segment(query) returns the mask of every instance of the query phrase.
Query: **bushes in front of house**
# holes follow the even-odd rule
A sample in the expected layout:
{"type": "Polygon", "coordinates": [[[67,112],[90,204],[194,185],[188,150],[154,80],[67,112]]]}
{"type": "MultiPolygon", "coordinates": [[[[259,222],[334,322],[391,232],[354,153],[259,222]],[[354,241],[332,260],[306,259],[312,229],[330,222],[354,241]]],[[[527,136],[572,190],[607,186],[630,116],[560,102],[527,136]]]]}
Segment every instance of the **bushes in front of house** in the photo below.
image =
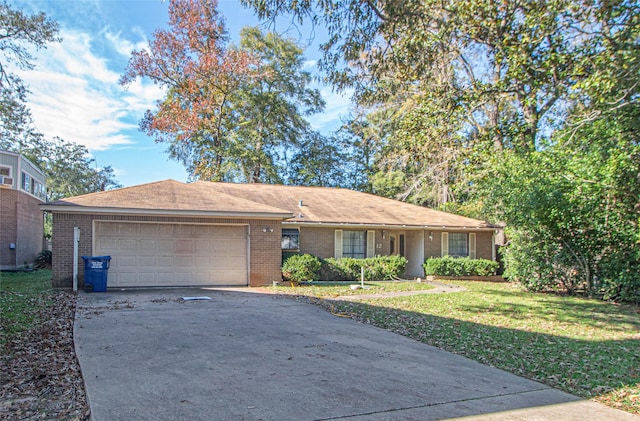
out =
{"type": "Polygon", "coordinates": [[[361,268],[364,267],[365,281],[379,281],[393,279],[403,274],[408,260],[401,256],[381,256],[363,259],[347,258],[330,258],[321,260],[314,256],[307,254],[289,256],[284,260],[282,268],[283,278],[293,282],[311,281],[316,280],[335,281],[348,280],[352,281],[359,280],[361,275],[361,268]]]}
{"type": "Polygon", "coordinates": [[[349,280],[353,281],[360,280],[361,274],[361,268],[364,268],[364,278],[368,281],[380,281],[393,279],[398,277],[404,273],[407,263],[407,259],[401,256],[380,256],[362,259],[348,258],[332,258],[324,259],[321,271],[321,279],[329,281],[349,280]]]}
{"type": "Polygon", "coordinates": [[[467,257],[456,257],[447,256],[439,258],[428,258],[423,265],[425,273],[425,275],[448,276],[490,276],[495,275],[499,267],[499,263],[495,261],[484,259],[471,259],[467,257]]]}
{"type": "Polygon", "coordinates": [[[285,259],[282,266],[282,274],[284,279],[295,283],[318,280],[319,278],[319,274],[322,263],[320,259],[315,256],[308,254],[294,254],[285,259]]]}

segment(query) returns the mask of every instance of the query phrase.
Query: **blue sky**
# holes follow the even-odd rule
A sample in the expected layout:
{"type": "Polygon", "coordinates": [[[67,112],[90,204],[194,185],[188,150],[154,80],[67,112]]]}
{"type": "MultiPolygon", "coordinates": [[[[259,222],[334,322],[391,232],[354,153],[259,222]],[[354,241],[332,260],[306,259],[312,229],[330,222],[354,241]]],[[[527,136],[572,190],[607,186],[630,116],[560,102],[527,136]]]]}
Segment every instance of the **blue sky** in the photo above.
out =
{"type": "MultiPolygon", "coordinates": [[[[47,49],[36,52],[36,69],[19,74],[30,88],[29,105],[37,128],[48,140],[55,136],[87,146],[98,167],[110,165],[114,168],[118,181],[125,187],[170,178],[180,181],[187,181],[187,173],[179,162],[169,160],[165,150],[167,145],[157,144],[138,129],[138,123],[146,109],[154,109],[154,102],[162,97],[162,91],[150,82],[138,80],[126,88],[121,87],[117,82],[125,67],[132,50],[146,48],[148,40],[155,29],[166,26],[168,2],[159,0],[122,1],[118,0],[14,0],[9,3],[28,13],[43,12],[59,23],[62,42],[49,45],[47,49]]],[[[334,93],[329,87],[319,86],[327,104],[325,113],[310,117],[313,126],[325,134],[337,128],[341,116],[346,116],[349,110],[349,96],[334,93]]],[[[228,33],[235,40],[243,26],[261,24],[252,12],[244,8],[235,0],[220,0],[219,9],[226,21],[228,33]]],[[[310,28],[292,29],[285,21],[276,26],[276,30],[286,30],[303,44],[314,34],[313,44],[306,49],[307,69],[315,73],[315,61],[320,57],[316,46],[323,35],[317,27],[313,33],[310,28]]]]}

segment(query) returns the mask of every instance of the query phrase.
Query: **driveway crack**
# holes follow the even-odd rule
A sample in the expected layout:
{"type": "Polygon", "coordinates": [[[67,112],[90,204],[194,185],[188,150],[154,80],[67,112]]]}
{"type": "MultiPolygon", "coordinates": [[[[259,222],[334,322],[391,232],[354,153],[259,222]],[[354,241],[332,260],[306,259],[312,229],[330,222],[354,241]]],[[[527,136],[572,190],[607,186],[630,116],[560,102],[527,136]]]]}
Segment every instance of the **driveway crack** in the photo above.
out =
{"type": "Polygon", "coordinates": [[[390,413],[400,411],[432,407],[440,405],[475,401],[500,397],[511,396],[515,396],[528,393],[544,391],[551,389],[548,387],[543,387],[541,388],[528,390],[524,391],[498,394],[464,399],[429,403],[426,404],[410,406],[398,408],[387,409],[378,411],[366,412],[360,413],[313,420],[314,421],[320,421],[339,420],[379,414],[390,413]]]}

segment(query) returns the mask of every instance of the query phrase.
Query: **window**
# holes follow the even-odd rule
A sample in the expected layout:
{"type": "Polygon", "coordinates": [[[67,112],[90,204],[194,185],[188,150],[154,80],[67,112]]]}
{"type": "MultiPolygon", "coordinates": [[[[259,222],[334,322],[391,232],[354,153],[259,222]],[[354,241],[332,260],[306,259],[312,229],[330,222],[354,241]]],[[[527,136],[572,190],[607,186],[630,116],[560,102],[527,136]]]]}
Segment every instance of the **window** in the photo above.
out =
{"type": "Polygon", "coordinates": [[[299,250],[299,229],[282,229],[282,237],[281,248],[284,250],[299,250]]]}
{"type": "Polygon", "coordinates": [[[476,258],[476,233],[443,232],[441,235],[442,244],[441,242],[441,256],[466,257],[474,259],[476,258]]]}
{"type": "Polygon", "coordinates": [[[334,257],[337,258],[345,257],[358,258],[367,258],[375,256],[375,239],[376,235],[374,230],[364,231],[344,231],[337,228],[334,233],[334,257]]]}
{"type": "Polygon", "coordinates": [[[43,184],[39,182],[34,180],[33,183],[33,187],[34,189],[33,194],[39,198],[43,200],[45,200],[46,192],[45,186],[43,184]]]}
{"type": "Polygon", "coordinates": [[[343,257],[360,258],[367,258],[367,252],[366,231],[343,231],[343,235],[342,254],[343,257]]]}
{"type": "Polygon", "coordinates": [[[26,173],[22,172],[22,189],[27,192],[32,193],[32,180],[30,175],[26,173]]]}
{"type": "Polygon", "coordinates": [[[449,233],[449,238],[448,251],[450,256],[457,257],[464,257],[469,256],[468,239],[468,233],[454,233],[449,233]]]}
{"type": "Polygon", "coordinates": [[[0,185],[5,186],[12,186],[13,184],[13,179],[11,176],[12,171],[12,167],[6,166],[0,166],[0,185]]]}

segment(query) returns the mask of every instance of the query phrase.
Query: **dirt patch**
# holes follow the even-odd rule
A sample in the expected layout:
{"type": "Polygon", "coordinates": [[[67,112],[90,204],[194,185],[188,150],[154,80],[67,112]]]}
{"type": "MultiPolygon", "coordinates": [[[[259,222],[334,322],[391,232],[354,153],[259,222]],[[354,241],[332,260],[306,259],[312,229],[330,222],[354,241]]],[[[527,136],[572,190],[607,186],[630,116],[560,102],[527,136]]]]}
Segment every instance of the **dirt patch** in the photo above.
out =
{"type": "Polygon", "coordinates": [[[0,419],[23,420],[89,420],[90,412],[86,399],[83,379],[74,349],[73,330],[76,302],[76,294],[58,291],[47,295],[39,306],[34,306],[37,321],[31,329],[12,338],[5,344],[0,357],[0,419]]]}

